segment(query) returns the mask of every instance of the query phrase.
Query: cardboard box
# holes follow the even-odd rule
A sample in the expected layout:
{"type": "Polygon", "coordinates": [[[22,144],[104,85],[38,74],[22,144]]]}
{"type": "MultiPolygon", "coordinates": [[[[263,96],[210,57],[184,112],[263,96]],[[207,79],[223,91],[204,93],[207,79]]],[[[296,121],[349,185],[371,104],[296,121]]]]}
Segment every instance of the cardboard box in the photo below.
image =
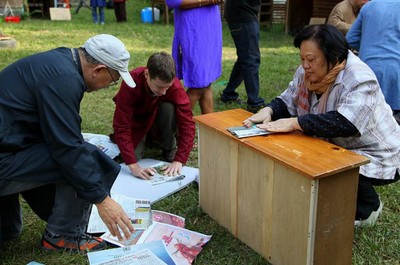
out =
{"type": "Polygon", "coordinates": [[[53,20],[71,20],[71,13],[69,8],[50,8],[50,19],[53,20]]]}

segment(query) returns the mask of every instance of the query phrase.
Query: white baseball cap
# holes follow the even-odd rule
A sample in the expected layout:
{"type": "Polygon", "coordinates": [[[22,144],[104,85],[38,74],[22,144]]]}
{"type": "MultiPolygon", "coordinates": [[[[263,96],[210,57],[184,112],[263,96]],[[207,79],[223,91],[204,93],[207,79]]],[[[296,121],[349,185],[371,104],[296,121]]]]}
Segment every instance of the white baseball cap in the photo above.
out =
{"type": "Polygon", "coordinates": [[[114,70],[118,71],[120,75],[127,85],[132,88],[136,86],[136,85],[129,72],[128,67],[130,58],[130,54],[126,49],[124,44],[117,38],[111,35],[107,34],[100,34],[92,37],[87,40],[82,47],[87,51],[90,56],[91,56],[99,62],[114,70]]]}

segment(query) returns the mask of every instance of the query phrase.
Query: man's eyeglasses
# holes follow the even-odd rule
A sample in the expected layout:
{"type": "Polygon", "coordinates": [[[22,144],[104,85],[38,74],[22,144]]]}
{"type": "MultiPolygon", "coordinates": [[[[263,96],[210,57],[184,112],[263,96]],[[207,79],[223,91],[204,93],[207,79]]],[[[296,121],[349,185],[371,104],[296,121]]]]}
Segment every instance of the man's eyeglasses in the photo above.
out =
{"type": "Polygon", "coordinates": [[[109,70],[108,67],[106,67],[107,71],[109,74],[112,80],[112,83],[111,81],[110,86],[113,86],[118,84],[119,77],[117,80],[114,80],[114,79],[109,70]]]}

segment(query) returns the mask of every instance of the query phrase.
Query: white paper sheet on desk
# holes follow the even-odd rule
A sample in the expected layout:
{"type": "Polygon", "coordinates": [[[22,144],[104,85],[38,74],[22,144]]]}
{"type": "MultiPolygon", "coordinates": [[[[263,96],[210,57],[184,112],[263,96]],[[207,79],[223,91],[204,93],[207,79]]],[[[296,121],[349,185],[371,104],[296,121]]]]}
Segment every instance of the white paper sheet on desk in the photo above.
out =
{"type": "MultiPolygon", "coordinates": [[[[129,169],[125,164],[121,164],[121,170],[111,190],[111,191],[131,197],[136,198],[140,198],[149,199],[152,204],[178,191],[187,186],[197,178],[198,174],[198,169],[190,167],[184,166],[181,173],[186,176],[183,179],[162,184],[158,185],[152,185],[147,181],[134,177],[131,173],[129,169]]],[[[138,162],[141,167],[149,167],[157,164],[164,161],[150,159],[143,159],[138,162]]]]}

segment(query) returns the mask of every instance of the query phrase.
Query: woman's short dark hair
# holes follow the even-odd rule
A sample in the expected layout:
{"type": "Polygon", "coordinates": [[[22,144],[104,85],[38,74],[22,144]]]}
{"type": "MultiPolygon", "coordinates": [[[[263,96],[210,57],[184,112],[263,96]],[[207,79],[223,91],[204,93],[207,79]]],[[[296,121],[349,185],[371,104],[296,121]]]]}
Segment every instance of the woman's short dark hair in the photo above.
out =
{"type": "Polygon", "coordinates": [[[167,82],[171,82],[174,78],[176,73],[175,70],[175,63],[172,57],[172,56],[165,52],[159,52],[151,55],[148,60],[147,65],[148,71],[151,79],[155,79],[158,78],[163,81],[167,82]]]}
{"type": "Polygon", "coordinates": [[[335,27],[331,25],[327,24],[322,24],[318,25],[312,25],[308,26],[297,34],[294,39],[294,46],[299,49],[302,42],[308,40],[314,41],[323,52],[328,63],[332,65],[343,62],[347,58],[349,46],[347,41],[343,34],[335,27]]]}

